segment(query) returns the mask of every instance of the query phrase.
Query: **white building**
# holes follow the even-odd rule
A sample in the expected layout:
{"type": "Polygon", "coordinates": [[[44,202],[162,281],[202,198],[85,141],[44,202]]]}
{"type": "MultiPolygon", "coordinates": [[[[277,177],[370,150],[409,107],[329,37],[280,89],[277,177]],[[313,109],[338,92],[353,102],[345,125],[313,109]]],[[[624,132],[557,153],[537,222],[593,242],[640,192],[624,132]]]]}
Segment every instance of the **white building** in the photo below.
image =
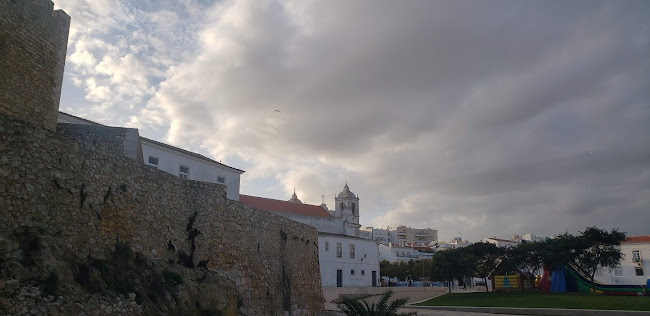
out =
{"type": "Polygon", "coordinates": [[[360,237],[367,239],[373,240],[379,243],[386,243],[386,244],[390,242],[390,237],[388,229],[384,229],[371,227],[362,227],[364,228],[360,228],[360,237]]]}
{"type": "Polygon", "coordinates": [[[512,240],[515,241],[521,242],[522,241],[532,242],[541,241],[545,241],[548,239],[545,237],[540,237],[533,234],[527,233],[528,234],[517,235],[513,235],[512,240]]]}
{"type": "Polygon", "coordinates": [[[377,286],[379,278],[379,255],[376,242],[367,239],[359,238],[359,199],[345,183],[343,190],[335,198],[335,210],[329,210],[325,204],[313,205],[302,203],[294,192],[290,200],[286,201],[240,194],[240,201],[251,206],[315,227],[318,231],[319,237],[319,261],[323,287],[364,287],[377,286]]]}
{"type": "Polygon", "coordinates": [[[379,278],[379,261],[378,257],[377,244],[373,241],[357,237],[323,232],[319,232],[318,236],[319,248],[319,261],[323,287],[366,287],[368,286],[377,287],[379,278]]]}
{"type": "Polygon", "coordinates": [[[450,242],[444,241],[440,241],[434,244],[429,245],[437,250],[445,250],[463,248],[468,246],[472,244],[472,243],[466,240],[462,240],[460,237],[456,237],[451,241],[450,242]]]}
{"type": "MultiPolygon", "coordinates": [[[[160,142],[146,138],[140,136],[140,141],[142,148],[144,163],[174,175],[187,179],[226,185],[227,198],[233,200],[239,200],[240,176],[245,171],[231,167],[202,155],[160,142]]],[[[63,112],[59,112],[58,119],[58,123],[71,124],[96,125],[101,125],[101,124],[71,115],[63,112]]]]}
{"type": "Polygon", "coordinates": [[[487,237],[483,239],[483,242],[491,243],[496,245],[497,247],[504,248],[516,247],[519,243],[519,242],[511,240],[497,238],[495,237],[487,237]]]}
{"type": "Polygon", "coordinates": [[[623,254],[623,258],[620,265],[611,270],[604,268],[600,268],[596,273],[595,279],[602,283],[609,284],[632,285],[646,285],[647,280],[650,279],[650,234],[643,236],[633,236],[627,237],[625,241],[620,245],[623,254]]]}
{"type": "Polygon", "coordinates": [[[142,150],[145,163],[161,170],[178,176],[187,179],[199,181],[224,184],[227,188],[227,198],[233,200],[239,200],[240,176],[244,171],[236,168],[231,167],[199,154],[153,140],[141,137],[142,150]]]}
{"type": "Polygon", "coordinates": [[[427,246],[433,242],[434,244],[438,239],[437,230],[429,228],[414,228],[401,225],[399,226],[385,229],[370,227],[365,227],[361,229],[361,237],[374,240],[381,243],[395,243],[401,245],[411,244],[417,246],[427,246]]]}
{"type": "Polygon", "coordinates": [[[380,261],[385,260],[392,263],[398,262],[405,261],[420,259],[419,252],[415,249],[410,247],[400,246],[394,243],[389,243],[388,245],[384,244],[379,244],[379,257],[380,261]]]}

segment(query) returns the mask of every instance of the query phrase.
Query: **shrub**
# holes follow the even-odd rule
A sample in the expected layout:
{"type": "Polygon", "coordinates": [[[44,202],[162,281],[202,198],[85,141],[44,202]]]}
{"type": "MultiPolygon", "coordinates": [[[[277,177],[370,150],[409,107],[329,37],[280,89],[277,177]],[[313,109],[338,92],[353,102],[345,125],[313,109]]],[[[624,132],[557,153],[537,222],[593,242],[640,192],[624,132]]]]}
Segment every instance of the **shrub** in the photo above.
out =
{"type": "Polygon", "coordinates": [[[356,300],[347,298],[340,303],[337,304],[340,309],[348,316],[402,316],[417,315],[417,312],[402,313],[398,313],[397,309],[407,303],[407,299],[403,298],[390,301],[390,297],[394,294],[390,289],[382,294],[380,300],[376,303],[370,303],[365,300],[356,300]]]}

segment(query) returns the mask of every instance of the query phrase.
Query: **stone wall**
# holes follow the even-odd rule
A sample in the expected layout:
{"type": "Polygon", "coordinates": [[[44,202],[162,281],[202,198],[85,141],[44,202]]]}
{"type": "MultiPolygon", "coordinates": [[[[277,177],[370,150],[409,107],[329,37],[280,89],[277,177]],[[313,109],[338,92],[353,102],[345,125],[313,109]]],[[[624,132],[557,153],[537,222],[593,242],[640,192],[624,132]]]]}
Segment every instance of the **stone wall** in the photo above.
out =
{"type": "Polygon", "coordinates": [[[34,310],[51,314],[67,314],[94,311],[128,314],[178,314],[251,315],[314,314],[323,309],[321,284],[318,261],[317,233],[314,228],[227,199],[222,185],[184,180],[125,157],[124,152],[95,144],[92,139],[78,140],[0,114],[0,314],[34,310]],[[142,309],[132,308],[137,303],[142,309]]]}
{"type": "Polygon", "coordinates": [[[53,3],[49,0],[1,0],[0,5],[0,113],[21,119],[52,130],[56,129],[56,121],[59,104],[67,45],[70,17],[61,10],[53,11],[53,3]]]}
{"type": "Polygon", "coordinates": [[[100,147],[112,153],[122,153],[126,156],[138,162],[143,163],[143,153],[138,130],[133,128],[111,127],[99,125],[63,124],[57,124],[57,132],[72,138],[91,144],[96,147],[100,147]]]}

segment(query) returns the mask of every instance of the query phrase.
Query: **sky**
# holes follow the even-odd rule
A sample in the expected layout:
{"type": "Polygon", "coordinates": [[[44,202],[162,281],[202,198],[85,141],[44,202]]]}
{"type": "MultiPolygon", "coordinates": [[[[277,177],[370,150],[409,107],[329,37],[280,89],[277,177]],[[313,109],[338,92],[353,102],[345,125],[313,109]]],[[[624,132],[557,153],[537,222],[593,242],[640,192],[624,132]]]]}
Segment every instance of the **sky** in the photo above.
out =
{"type": "Polygon", "coordinates": [[[469,241],[528,233],[544,236],[567,232],[576,233],[590,226],[617,228],[631,235],[650,235],[650,1],[593,1],[368,1],[254,0],[232,1],[186,0],[55,0],[55,8],[64,10],[72,17],[60,110],[104,124],[138,128],[141,135],[203,154],[243,171],[240,193],[287,200],[295,190],[302,202],[319,205],[323,197],[330,208],[346,182],[360,198],[361,225],[379,227],[403,225],[438,229],[440,240],[461,236],[469,241]]]}

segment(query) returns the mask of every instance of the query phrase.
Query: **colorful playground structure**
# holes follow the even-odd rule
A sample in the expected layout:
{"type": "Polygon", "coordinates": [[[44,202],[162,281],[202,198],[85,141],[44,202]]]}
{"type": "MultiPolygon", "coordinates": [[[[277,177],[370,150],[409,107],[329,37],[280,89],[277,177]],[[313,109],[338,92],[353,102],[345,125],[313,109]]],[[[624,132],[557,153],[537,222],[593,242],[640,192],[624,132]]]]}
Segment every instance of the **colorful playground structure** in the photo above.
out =
{"type": "Polygon", "coordinates": [[[574,265],[552,271],[544,269],[541,279],[536,279],[532,285],[530,281],[532,279],[529,274],[516,269],[502,269],[499,264],[488,277],[491,282],[492,288],[497,291],[509,291],[532,290],[537,288],[542,292],[580,292],[589,293],[593,290],[597,293],[609,295],[618,295],[637,296],[650,295],[650,279],[648,279],[646,285],[619,285],[605,284],[594,280],[593,288],[592,286],[589,275],[574,265]]]}
{"type": "MultiPolygon", "coordinates": [[[[562,269],[558,269],[552,272],[545,269],[540,282],[540,291],[545,292],[582,292],[589,293],[593,290],[589,275],[574,265],[571,265],[562,269]]],[[[620,295],[635,296],[650,295],[648,288],[650,285],[650,278],[646,285],[619,285],[605,284],[600,282],[594,281],[593,289],[598,293],[609,295],[620,295]]]]}

